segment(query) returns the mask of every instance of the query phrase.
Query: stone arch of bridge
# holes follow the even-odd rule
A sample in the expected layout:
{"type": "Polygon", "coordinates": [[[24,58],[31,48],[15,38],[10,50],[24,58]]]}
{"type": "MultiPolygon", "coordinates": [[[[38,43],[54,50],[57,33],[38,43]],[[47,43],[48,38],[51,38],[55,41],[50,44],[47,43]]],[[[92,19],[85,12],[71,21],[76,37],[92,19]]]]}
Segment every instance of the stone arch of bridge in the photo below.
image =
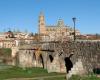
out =
{"type": "Polygon", "coordinates": [[[67,73],[70,71],[73,66],[73,64],[69,57],[65,57],[64,59],[65,63],[65,65],[67,73]]]}
{"type": "Polygon", "coordinates": [[[41,62],[44,69],[44,64],[43,55],[41,53],[39,56],[40,64],[41,62]]]}
{"type": "Polygon", "coordinates": [[[68,72],[69,74],[69,72],[73,66],[73,61],[70,59],[73,58],[74,53],[72,52],[68,54],[64,52],[66,51],[61,50],[60,54],[59,55],[60,58],[63,58],[65,65],[67,74],[68,72]]]}
{"type": "Polygon", "coordinates": [[[53,58],[54,59],[52,55],[49,55],[50,62],[53,62],[53,58]]]}
{"type": "Polygon", "coordinates": [[[73,63],[71,59],[74,54],[71,53],[69,56],[64,56],[64,60],[66,69],[66,72],[69,73],[69,72],[73,66],[73,63]]]}

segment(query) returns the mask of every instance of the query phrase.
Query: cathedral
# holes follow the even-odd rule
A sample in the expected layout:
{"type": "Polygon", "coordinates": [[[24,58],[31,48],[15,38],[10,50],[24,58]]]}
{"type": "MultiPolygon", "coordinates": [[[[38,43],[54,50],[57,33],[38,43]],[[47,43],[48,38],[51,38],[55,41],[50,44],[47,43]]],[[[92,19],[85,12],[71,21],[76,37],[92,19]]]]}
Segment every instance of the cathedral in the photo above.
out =
{"type": "MultiPolygon", "coordinates": [[[[56,25],[49,25],[51,26],[47,25],[46,25],[45,21],[45,17],[42,12],[41,14],[40,12],[39,19],[39,34],[42,35],[46,35],[51,37],[49,38],[53,37],[51,38],[60,38],[66,36],[64,37],[69,36],[71,38],[73,38],[74,29],[72,27],[65,25],[63,20],[61,19],[58,20],[56,25]]],[[[75,35],[80,35],[80,31],[79,30],[75,30],[75,35]]]]}

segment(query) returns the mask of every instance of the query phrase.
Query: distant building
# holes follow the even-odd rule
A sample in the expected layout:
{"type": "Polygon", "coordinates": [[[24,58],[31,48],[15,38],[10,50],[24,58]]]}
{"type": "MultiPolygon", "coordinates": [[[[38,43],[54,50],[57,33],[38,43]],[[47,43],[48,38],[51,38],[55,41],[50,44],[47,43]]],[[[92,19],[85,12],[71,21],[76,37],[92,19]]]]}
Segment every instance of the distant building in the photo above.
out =
{"type": "Polygon", "coordinates": [[[0,48],[11,48],[16,46],[16,44],[15,40],[11,39],[2,39],[4,40],[0,40],[0,48]]]}
{"type": "Polygon", "coordinates": [[[20,32],[16,33],[16,34],[11,31],[7,31],[9,32],[5,32],[1,34],[0,35],[0,48],[8,48],[17,47],[21,45],[28,44],[32,44],[33,42],[34,36],[31,34],[30,34],[26,33],[28,34],[20,32]]]}
{"type": "MultiPolygon", "coordinates": [[[[43,14],[44,13],[40,13],[39,20],[39,33],[40,35],[44,35],[49,36],[50,39],[55,39],[55,38],[59,40],[59,38],[60,40],[62,36],[62,39],[65,35],[66,36],[70,38],[73,38],[74,29],[64,24],[64,21],[61,19],[59,19],[56,25],[46,25],[45,22],[45,18],[43,14]]],[[[76,35],[80,35],[80,31],[78,30],[74,30],[76,31],[76,35]]],[[[46,38],[48,39],[47,36],[46,38]]]]}
{"type": "Polygon", "coordinates": [[[12,31],[9,31],[4,33],[5,34],[5,38],[14,38],[14,35],[12,31]]]}

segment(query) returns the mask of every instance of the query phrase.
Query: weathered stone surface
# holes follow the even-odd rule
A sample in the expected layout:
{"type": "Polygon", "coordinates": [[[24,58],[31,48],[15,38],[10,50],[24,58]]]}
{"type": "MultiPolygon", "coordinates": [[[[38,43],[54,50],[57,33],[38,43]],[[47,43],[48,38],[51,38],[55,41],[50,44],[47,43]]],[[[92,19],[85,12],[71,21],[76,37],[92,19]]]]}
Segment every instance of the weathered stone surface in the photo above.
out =
{"type": "MultiPolygon", "coordinates": [[[[99,60],[100,54],[100,42],[98,41],[77,41],[73,42],[74,41],[70,42],[66,42],[60,43],[62,42],[57,43],[53,43],[55,44],[55,46],[53,45],[51,46],[54,46],[55,51],[55,52],[51,54],[54,54],[53,58],[54,56],[55,58],[55,54],[60,54],[63,50],[63,54],[61,54],[60,58],[59,56],[60,60],[63,59],[62,64],[64,62],[64,58],[67,57],[68,57],[72,54],[75,54],[70,58],[73,64],[74,65],[77,61],[80,57],[81,58],[83,65],[84,68],[87,72],[88,73],[93,71],[93,68],[100,67],[100,58],[99,60]]],[[[46,45],[48,46],[50,45],[46,45]]],[[[65,67],[64,65],[63,67],[65,67]]],[[[49,44],[51,45],[50,43],[49,44]]]]}
{"type": "Polygon", "coordinates": [[[26,47],[24,48],[26,49],[21,52],[20,48],[18,52],[19,56],[19,64],[22,65],[26,66],[27,65],[33,67],[31,66],[39,67],[43,67],[43,65],[45,69],[48,69],[48,72],[66,72],[65,61],[63,60],[67,57],[69,57],[73,64],[73,66],[75,65],[78,60],[78,59],[82,59],[81,60],[83,67],[83,68],[86,72],[87,73],[92,72],[94,68],[99,67],[100,67],[100,41],[74,41],[76,42],[72,41],[68,41],[70,42],[55,42],[49,43],[51,42],[45,43],[43,43],[37,47],[41,46],[41,49],[48,50],[53,50],[56,52],[42,51],[43,62],[42,60],[41,62],[41,58],[37,59],[33,58],[37,55],[34,55],[35,52],[32,49],[34,46],[30,47],[28,47],[28,51],[26,47]],[[50,59],[50,55],[51,55],[53,60],[51,62],[50,59]],[[31,48],[31,51],[30,49],[31,48]]]}
{"type": "Polygon", "coordinates": [[[20,51],[18,54],[19,62],[19,66],[22,67],[33,67],[33,51],[29,50],[23,50],[25,51],[21,50],[20,51]]]}

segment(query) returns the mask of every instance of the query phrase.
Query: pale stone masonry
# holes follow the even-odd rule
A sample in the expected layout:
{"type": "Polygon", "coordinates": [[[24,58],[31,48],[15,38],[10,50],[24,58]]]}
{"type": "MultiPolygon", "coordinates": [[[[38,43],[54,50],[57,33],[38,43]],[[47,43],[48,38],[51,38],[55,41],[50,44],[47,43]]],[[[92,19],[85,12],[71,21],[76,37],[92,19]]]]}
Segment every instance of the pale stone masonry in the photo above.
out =
{"type": "MultiPolygon", "coordinates": [[[[49,38],[51,41],[54,40],[58,40],[66,37],[67,35],[67,37],[72,39],[73,37],[74,29],[71,27],[67,25],[65,25],[63,20],[61,19],[59,19],[56,25],[46,25],[45,19],[45,15],[44,17],[43,13],[40,13],[39,18],[39,24],[38,22],[39,26],[39,34],[42,35],[49,36],[49,38]]],[[[76,35],[80,35],[80,31],[76,29],[75,32],[76,35]]]]}
{"type": "MultiPolygon", "coordinates": [[[[39,53],[34,52],[34,46],[29,46],[31,47],[27,46],[23,47],[22,49],[20,48],[18,52],[16,52],[18,59],[17,57],[19,64],[18,62],[19,67],[21,65],[23,67],[42,67],[48,70],[48,72],[63,72],[65,73],[67,69],[69,69],[68,74],[69,72],[69,76],[73,74],[78,74],[82,75],[83,74],[87,74],[93,72],[93,69],[98,68],[100,68],[100,58],[99,60],[100,54],[100,41],[84,41],[80,40],[82,41],[77,41],[73,42],[75,41],[61,42],[50,42],[37,44],[41,47],[41,52],[39,53]],[[71,62],[73,65],[74,66],[70,66],[71,62]],[[38,55],[38,58],[36,58],[36,55],[38,55]],[[53,53],[52,51],[53,49],[54,51],[53,53]],[[66,60],[64,59],[67,58],[66,60]],[[45,51],[46,50],[48,51],[45,51]],[[51,50],[51,53],[50,51],[51,50]]],[[[13,53],[11,54],[15,55],[13,53]]],[[[13,52],[13,50],[11,51],[13,52]]]]}

